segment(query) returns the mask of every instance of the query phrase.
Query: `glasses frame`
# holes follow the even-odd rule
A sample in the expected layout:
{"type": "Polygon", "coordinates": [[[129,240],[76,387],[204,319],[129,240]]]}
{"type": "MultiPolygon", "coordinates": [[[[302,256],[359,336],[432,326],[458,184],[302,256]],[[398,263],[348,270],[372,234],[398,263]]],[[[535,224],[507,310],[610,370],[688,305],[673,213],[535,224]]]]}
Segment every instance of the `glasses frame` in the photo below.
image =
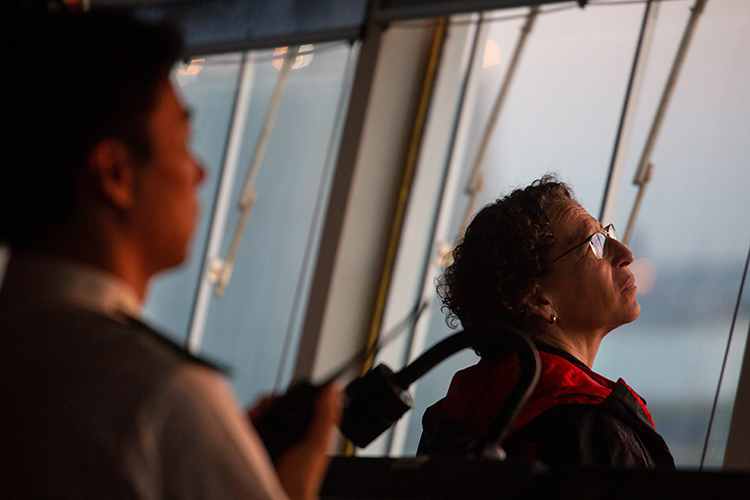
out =
{"type": "Polygon", "coordinates": [[[550,262],[551,265],[580,247],[588,243],[592,251],[598,260],[604,259],[604,251],[607,239],[611,239],[618,241],[614,224],[609,224],[601,230],[594,233],[581,243],[571,248],[550,262]],[[597,234],[601,234],[605,237],[604,243],[602,246],[602,253],[600,257],[594,247],[593,239],[597,234]]]}

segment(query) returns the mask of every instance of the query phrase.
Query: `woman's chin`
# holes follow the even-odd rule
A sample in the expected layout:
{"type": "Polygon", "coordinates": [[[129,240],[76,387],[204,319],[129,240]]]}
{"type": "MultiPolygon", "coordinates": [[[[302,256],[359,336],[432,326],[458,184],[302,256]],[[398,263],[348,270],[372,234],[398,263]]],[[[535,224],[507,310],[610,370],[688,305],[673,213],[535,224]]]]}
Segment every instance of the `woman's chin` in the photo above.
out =
{"type": "Polygon", "coordinates": [[[630,315],[630,319],[625,322],[626,324],[635,321],[640,316],[641,308],[637,301],[633,304],[630,315]]]}

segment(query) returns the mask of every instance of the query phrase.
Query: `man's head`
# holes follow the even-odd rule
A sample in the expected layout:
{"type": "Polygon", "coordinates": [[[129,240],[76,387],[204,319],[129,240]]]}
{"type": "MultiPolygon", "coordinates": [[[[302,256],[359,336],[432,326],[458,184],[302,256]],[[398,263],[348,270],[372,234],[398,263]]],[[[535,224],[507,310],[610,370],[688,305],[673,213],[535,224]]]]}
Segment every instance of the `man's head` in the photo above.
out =
{"type": "Polygon", "coordinates": [[[12,46],[8,48],[12,77],[7,92],[9,109],[4,115],[11,131],[5,142],[8,146],[0,175],[0,240],[9,243],[12,248],[22,250],[43,244],[53,230],[68,220],[77,205],[81,182],[96,146],[106,139],[115,139],[125,147],[133,164],[147,164],[154,151],[147,120],[155,108],[171,68],[181,50],[180,37],[171,29],[136,22],[130,19],[97,13],[73,14],[61,11],[53,15],[24,14],[18,17],[12,46]]]}
{"type": "Polygon", "coordinates": [[[132,169],[126,151],[123,157],[116,151],[111,151],[106,141],[101,143],[93,151],[102,151],[102,158],[91,159],[90,170],[99,175],[96,180],[104,191],[108,193],[122,215],[119,222],[134,250],[141,258],[144,273],[149,276],[163,269],[180,264],[184,260],[199,214],[197,188],[205,176],[203,168],[193,156],[189,146],[190,132],[189,112],[182,105],[169,82],[165,81],[159,87],[155,107],[148,117],[146,125],[151,144],[149,159],[132,169]],[[132,178],[124,179],[117,173],[118,169],[132,178]]]}

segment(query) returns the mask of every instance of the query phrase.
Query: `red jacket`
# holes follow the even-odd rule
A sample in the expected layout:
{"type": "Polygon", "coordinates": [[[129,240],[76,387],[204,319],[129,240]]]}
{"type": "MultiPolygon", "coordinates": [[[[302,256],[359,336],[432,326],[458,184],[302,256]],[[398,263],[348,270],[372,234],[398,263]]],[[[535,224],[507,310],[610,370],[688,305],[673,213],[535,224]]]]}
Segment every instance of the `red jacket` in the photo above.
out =
{"type": "MultiPolygon", "coordinates": [[[[673,461],[663,440],[655,431],[653,421],[644,401],[621,379],[615,383],[594,372],[567,353],[548,346],[540,346],[541,373],[539,381],[531,397],[520,413],[505,444],[506,451],[527,458],[543,458],[550,462],[560,461],[567,466],[572,459],[574,465],[594,464],[615,465],[673,466],[673,461]]],[[[456,440],[463,442],[466,438],[455,431],[476,437],[482,436],[489,427],[516,380],[518,369],[515,357],[492,360],[482,359],[478,364],[454,374],[447,396],[428,409],[423,420],[424,430],[420,452],[439,453],[441,449],[456,453],[456,440]]]]}

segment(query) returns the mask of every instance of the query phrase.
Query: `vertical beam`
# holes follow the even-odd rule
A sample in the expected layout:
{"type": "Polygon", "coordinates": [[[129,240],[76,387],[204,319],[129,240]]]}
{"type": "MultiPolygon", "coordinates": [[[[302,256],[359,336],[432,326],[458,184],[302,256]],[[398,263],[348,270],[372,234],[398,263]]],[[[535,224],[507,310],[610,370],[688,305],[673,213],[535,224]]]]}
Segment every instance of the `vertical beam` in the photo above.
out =
{"type": "MultiPolygon", "coordinates": [[[[482,22],[481,14],[468,16],[472,23],[459,23],[451,27],[438,78],[443,91],[435,95],[435,106],[443,106],[445,101],[454,101],[454,111],[445,121],[451,120],[447,150],[443,159],[445,165],[436,210],[429,237],[430,241],[424,260],[419,284],[421,300],[432,303],[436,294],[434,279],[443,271],[435,257],[440,242],[450,241],[454,239],[449,233],[450,222],[455,211],[456,197],[461,188],[460,184],[462,160],[465,156],[470,130],[471,117],[475,111],[478,86],[474,80],[475,69],[481,67],[482,53],[478,50],[479,42],[487,37],[489,25],[482,22]]],[[[421,320],[413,327],[402,366],[411,362],[423,352],[427,341],[431,308],[429,307],[421,320]]],[[[400,419],[393,430],[389,450],[391,456],[402,455],[413,412],[409,412],[400,419]]],[[[427,133],[437,135],[446,124],[436,120],[427,133]]]]}
{"type": "Polygon", "coordinates": [[[257,194],[255,187],[260,170],[275,124],[286,88],[300,47],[295,47],[289,51],[283,60],[282,66],[267,112],[264,122],[247,175],[239,202],[241,214],[235,230],[226,260],[216,259],[210,264],[209,277],[216,285],[216,294],[219,298],[223,296],[233,273],[234,264],[257,194]]]}
{"type": "Polygon", "coordinates": [[[656,113],[638,167],[634,183],[641,184],[648,174],[650,160],[665,116],[687,53],[699,19],[704,9],[707,0],[697,0],[691,10],[691,14],[676,55],[656,113]]]}
{"type": "MultiPolygon", "coordinates": [[[[739,469],[750,470],[750,423],[750,331],[746,339],[745,350],[737,388],[724,457],[724,469],[739,469]]],[[[725,357],[714,403],[701,464],[702,468],[715,412],[721,388],[721,383],[726,365],[726,361],[732,341],[732,336],[738,312],[740,308],[744,288],[747,283],[748,271],[750,264],[750,249],[749,249],[741,284],[727,347],[727,353],[725,357]]]]}
{"type": "Polygon", "coordinates": [[[402,26],[394,24],[387,29],[375,24],[369,24],[363,40],[328,205],[293,378],[317,379],[359,351],[366,342],[375,312],[379,286],[387,260],[388,243],[395,216],[420,94],[433,40],[434,23],[402,26]]]}
{"type": "Polygon", "coordinates": [[[745,346],[744,357],[736,394],[724,458],[723,469],[728,470],[737,469],[750,470],[750,331],[745,346]]]}
{"type": "Polygon", "coordinates": [[[353,82],[346,119],[342,133],[340,149],[331,186],[331,192],[326,212],[318,253],[318,257],[313,276],[308,304],[301,335],[293,379],[308,379],[312,378],[321,338],[321,331],[332,285],[332,277],[341,235],[348,198],[350,191],[373,80],[383,29],[380,25],[369,23],[363,38],[353,82]]]}
{"type": "MultiPolygon", "coordinates": [[[[368,350],[374,349],[380,336],[388,294],[392,281],[397,253],[399,249],[408,204],[411,198],[411,191],[413,186],[418,157],[421,146],[440,56],[445,38],[447,18],[439,18],[436,22],[435,30],[428,67],[423,82],[415,124],[411,134],[411,140],[402,183],[399,192],[398,204],[391,231],[383,276],[380,283],[375,311],[367,342],[368,350]]],[[[376,354],[373,350],[373,354],[366,359],[361,373],[364,374],[371,369],[376,354]]]]}
{"type": "MultiPolygon", "coordinates": [[[[382,362],[395,368],[404,366],[416,323],[423,324],[429,315],[429,302],[434,296],[434,287],[426,302],[421,302],[426,274],[431,270],[425,262],[434,258],[433,240],[437,223],[437,215],[448,173],[450,152],[454,149],[456,120],[461,108],[463,82],[477,25],[477,14],[452,19],[447,28],[437,67],[437,71],[418,153],[412,185],[386,302],[380,334],[390,336],[395,331],[404,333],[377,353],[376,364],[382,362]]],[[[381,456],[389,453],[389,448],[400,451],[397,437],[391,446],[391,433],[384,435],[358,454],[381,456]]]]}
{"type": "Polygon", "coordinates": [[[209,235],[204,253],[198,288],[191,316],[187,347],[190,352],[196,354],[200,351],[214,284],[209,279],[208,274],[211,264],[219,255],[231,201],[231,196],[242,146],[242,141],[247,119],[255,72],[254,57],[250,51],[243,56],[229,133],[222,166],[217,196],[214,204],[209,235]]]}
{"type": "Polygon", "coordinates": [[[612,222],[617,202],[617,196],[620,190],[620,184],[635,116],[635,112],[638,104],[643,81],[658,14],[659,3],[649,0],[645,8],[644,16],[629,81],[617,134],[599,219],[602,225],[606,225],[612,222]]]}

